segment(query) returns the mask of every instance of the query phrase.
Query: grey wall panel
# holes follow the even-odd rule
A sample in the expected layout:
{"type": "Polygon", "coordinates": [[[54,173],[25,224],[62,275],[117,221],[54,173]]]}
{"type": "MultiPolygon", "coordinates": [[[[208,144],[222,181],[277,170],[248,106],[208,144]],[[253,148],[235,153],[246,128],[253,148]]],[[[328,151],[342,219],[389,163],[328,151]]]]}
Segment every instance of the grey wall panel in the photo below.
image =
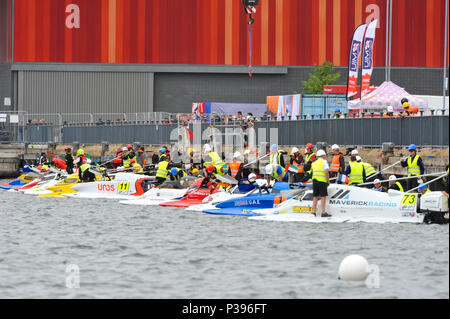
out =
{"type": "MultiPolygon", "coordinates": [[[[167,73],[162,66],[157,73],[144,72],[145,66],[140,70],[125,65],[117,72],[107,71],[101,66],[85,64],[77,65],[82,68],[70,69],[71,64],[50,64],[35,68],[36,64],[30,64],[13,64],[12,69],[19,73],[17,87],[19,107],[33,113],[126,113],[159,111],[164,112],[190,112],[192,102],[200,101],[254,103],[264,103],[268,95],[292,94],[294,91],[301,92],[303,86],[302,81],[308,80],[312,67],[291,66],[272,73],[256,73],[251,77],[244,73],[233,73],[225,66],[216,69],[225,73],[202,72],[202,66],[177,67],[173,66],[167,73]]],[[[432,68],[392,68],[392,80],[412,94],[442,95],[442,69],[432,68]]],[[[0,72],[0,77],[6,77],[10,80],[0,82],[0,89],[10,92],[11,80],[11,72],[2,68],[0,72]]],[[[384,68],[375,68],[372,77],[372,86],[380,85],[384,80],[384,68]]],[[[346,85],[347,67],[335,67],[342,74],[336,83],[346,85]]],[[[113,65],[107,70],[115,70],[113,65]]]]}
{"type": "Polygon", "coordinates": [[[5,107],[4,104],[4,98],[7,97],[13,98],[12,93],[11,87],[12,81],[11,64],[7,63],[0,63],[0,110],[10,110],[13,108],[11,107],[5,107]]]}
{"type": "MultiPolygon", "coordinates": [[[[200,73],[196,74],[188,73],[155,73],[154,107],[155,111],[184,112],[190,112],[192,102],[199,102],[203,101],[218,102],[265,103],[266,96],[291,94],[295,91],[300,93],[303,87],[302,81],[306,81],[313,67],[288,67],[288,74],[254,74],[251,78],[246,74],[228,74],[200,73]]],[[[421,95],[442,95],[442,69],[432,68],[395,68],[391,70],[393,82],[406,89],[409,93],[421,95]]],[[[372,77],[372,86],[378,86],[384,82],[385,74],[384,68],[375,68],[372,77]]],[[[336,66],[335,70],[341,74],[336,84],[347,85],[347,68],[336,66]]]]}
{"type": "Polygon", "coordinates": [[[116,113],[149,112],[150,98],[149,90],[152,78],[147,73],[107,72],[55,72],[21,71],[23,75],[23,109],[31,113],[116,113]]]}

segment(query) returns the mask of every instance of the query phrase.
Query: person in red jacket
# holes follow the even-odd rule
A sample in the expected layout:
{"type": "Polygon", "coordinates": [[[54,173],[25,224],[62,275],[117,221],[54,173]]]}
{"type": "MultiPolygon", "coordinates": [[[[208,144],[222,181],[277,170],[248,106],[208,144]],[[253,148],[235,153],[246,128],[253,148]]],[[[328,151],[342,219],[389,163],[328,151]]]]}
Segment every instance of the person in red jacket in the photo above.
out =
{"type": "Polygon", "coordinates": [[[64,160],[57,158],[55,157],[57,156],[53,156],[51,160],[50,165],[62,170],[66,170],[66,162],[64,160]]]}
{"type": "Polygon", "coordinates": [[[120,166],[122,166],[122,156],[123,152],[121,148],[119,147],[118,147],[113,159],[113,164],[115,169],[116,168],[120,166]]]}

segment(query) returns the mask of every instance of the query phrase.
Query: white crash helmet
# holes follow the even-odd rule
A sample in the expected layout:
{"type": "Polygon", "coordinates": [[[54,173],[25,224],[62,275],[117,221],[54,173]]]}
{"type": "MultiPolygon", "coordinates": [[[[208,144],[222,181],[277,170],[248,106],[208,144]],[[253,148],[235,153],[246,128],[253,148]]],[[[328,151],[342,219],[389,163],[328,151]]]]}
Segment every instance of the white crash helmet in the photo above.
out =
{"type": "Polygon", "coordinates": [[[241,153],[238,151],[236,151],[233,156],[233,158],[240,158],[241,157],[241,153]]]}
{"type": "Polygon", "coordinates": [[[393,113],[394,111],[392,104],[391,106],[390,104],[387,108],[387,112],[389,113],[393,113]]]}
{"type": "Polygon", "coordinates": [[[352,149],[351,155],[358,155],[359,154],[358,150],[354,149],[353,151],[352,149]]]}
{"type": "Polygon", "coordinates": [[[256,180],[257,177],[256,174],[252,173],[250,173],[248,177],[249,182],[251,180],[256,180]]]}
{"type": "Polygon", "coordinates": [[[397,179],[395,175],[390,175],[389,177],[389,181],[396,181],[397,179]]]}
{"type": "Polygon", "coordinates": [[[374,180],[374,184],[379,184],[380,182],[380,180],[378,178],[374,180]]]}
{"type": "Polygon", "coordinates": [[[270,174],[268,175],[272,174],[274,169],[272,164],[268,164],[265,166],[265,170],[266,174],[270,174]]]}
{"type": "Polygon", "coordinates": [[[205,153],[211,152],[211,148],[209,144],[205,144],[203,149],[205,153]]]}
{"type": "Polygon", "coordinates": [[[123,147],[122,150],[123,151],[128,151],[128,148],[127,147],[123,147]]]}
{"type": "Polygon", "coordinates": [[[335,144],[333,144],[331,148],[333,150],[339,150],[340,149],[339,145],[335,144]]]}
{"type": "Polygon", "coordinates": [[[326,156],[326,152],[324,150],[320,149],[319,151],[318,149],[317,156],[319,156],[317,157],[326,156]]]}
{"type": "Polygon", "coordinates": [[[296,153],[300,151],[299,150],[297,147],[293,147],[291,151],[291,155],[296,153]]]}
{"type": "Polygon", "coordinates": [[[360,156],[356,156],[356,161],[358,162],[362,161],[362,158],[360,156]]]}

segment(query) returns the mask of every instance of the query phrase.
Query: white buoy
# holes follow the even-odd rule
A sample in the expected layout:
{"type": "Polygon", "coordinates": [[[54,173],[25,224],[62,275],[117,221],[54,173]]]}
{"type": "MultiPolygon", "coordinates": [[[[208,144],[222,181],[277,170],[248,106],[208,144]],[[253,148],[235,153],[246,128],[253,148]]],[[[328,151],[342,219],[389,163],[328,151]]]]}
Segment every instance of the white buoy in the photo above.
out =
{"type": "Polygon", "coordinates": [[[339,279],[347,281],[362,281],[366,279],[369,273],[368,270],[369,264],[365,258],[359,255],[349,255],[343,259],[339,267],[339,279]]]}

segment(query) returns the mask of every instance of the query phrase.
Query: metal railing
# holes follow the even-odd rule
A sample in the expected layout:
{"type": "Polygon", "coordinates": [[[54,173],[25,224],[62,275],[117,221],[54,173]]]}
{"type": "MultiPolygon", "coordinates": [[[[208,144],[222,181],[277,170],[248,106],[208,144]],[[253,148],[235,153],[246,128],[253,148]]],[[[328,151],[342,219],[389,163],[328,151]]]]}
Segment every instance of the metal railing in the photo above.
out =
{"type": "MultiPolygon", "coordinates": [[[[385,142],[392,142],[397,145],[408,145],[413,143],[419,146],[423,145],[448,146],[449,142],[449,115],[443,115],[403,118],[387,118],[379,117],[335,119],[315,119],[296,121],[256,121],[253,126],[256,142],[263,133],[269,142],[271,133],[277,131],[277,143],[281,145],[303,145],[309,142],[313,143],[322,141],[334,144],[378,146],[385,142]]],[[[174,130],[181,128],[176,124],[155,125],[151,124],[117,125],[69,127],[64,127],[62,139],[63,143],[71,143],[77,141],[84,143],[99,143],[106,141],[113,143],[127,143],[137,141],[146,144],[165,144],[177,140],[178,134],[174,130]]],[[[215,125],[214,135],[219,139],[224,137],[228,129],[233,129],[232,125],[215,125]]],[[[201,123],[202,140],[209,138],[209,133],[202,133],[209,127],[213,127],[208,123],[201,123]]],[[[189,130],[194,131],[193,124],[185,125],[189,130]]],[[[247,127],[243,132],[248,135],[251,128],[247,127]]],[[[241,129],[241,126],[234,126],[235,129],[241,129]]]]}
{"type": "Polygon", "coordinates": [[[250,123],[232,116],[223,117],[203,116],[188,114],[148,113],[142,116],[138,113],[123,114],[123,120],[117,122],[117,114],[111,115],[116,121],[95,122],[94,114],[28,114],[24,112],[0,112],[0,142],[42,142],[71,143],[75,141],[90,144],[100,143],[106,141],[113,143],[127,143],[137,141],[147,144],[162,144],[172,142],[179,134],[174,129],[187,128],[193,132],[193,122],[201,123],[201,132],[210,127],[214,127],[213,133],[207,133],[203,136],[218,135],[222,138],[232,130],[240,129],[247,134],[252,127],[255,129],[255,138],[259,139],[259,129],[265,129],[268,141],[271,129],[279,133],[277,139],[279,145],[302,145],[306,141],[310,142],[321,141],[346,145],[356,145],[379,146],[384,142],[392,142],[398,145],[407,145],[413,143],[419,145],[449,146],[449,129],[448,122],[449,116],[435,113],[431,116],[417,116],[405,118],[385,118],[375,113],[364,113],[355,118],[347,116],[343,119],[331,119],[331,113],[326,116],[306,115],[301,120],[287,121],[254,121],[250,123]],[[73,122],[69,124],[63,120],[71,118],[73,122]],[[83,123],[82,119],[90,119],[83,123]]]}

